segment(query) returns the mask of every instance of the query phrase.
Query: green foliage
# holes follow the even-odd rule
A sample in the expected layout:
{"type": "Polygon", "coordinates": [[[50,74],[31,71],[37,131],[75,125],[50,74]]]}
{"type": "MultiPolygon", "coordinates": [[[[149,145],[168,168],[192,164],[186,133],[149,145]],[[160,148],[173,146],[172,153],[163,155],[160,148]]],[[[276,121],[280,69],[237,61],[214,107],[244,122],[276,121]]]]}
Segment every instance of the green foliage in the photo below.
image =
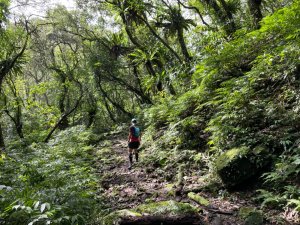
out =
{"type": "Polygon", "coordinates": [[[298,179],[300,171],[300,163],[299,159],[300,157],[299,144],[298,140],[293,146],[285,150],[276,160],[274,164],[274,169],[270,172],[264,174],[263,176],[267,190],[263,189],[259,190],[258,199],[262,201],[262,206],[279,207],[290,207],[294,209],[299,211],[299,206],[300,191],[297,184],[293,185],[292,181],[298,182],[298,179]]]}
{"type": "Polygon", "coordinates": [[[0,27],[1,29],[1,25],[4,20],[5,22],[8,13],[8,9],[10,1],[8,0],[1,0],[0,3],[0,27]]]}
{"type": "Polygon", "coordinates": [[[259,225],[263,224],[264,217],[263,216],[262,211],[259,211],[254,208],[250,207],[242,207],[239,211],[239,217],[240,217],[245,220],[245,224],[250,225],[259,225]]]}
{"type": "MultiPolygon", "coordinates": [[[[102,139],[106,138],[102,131],[109,131],[138,112],[147,127],[143,140],[144,155],[149,155],[144,161],[147,170],[154,170],[167,180],[175,179],[174,175],[180,167],[180,175],[195,173],[205,179],[214,177],[213,162],[218,155],[225,153],[219,159],[219,169],[225,168],[228,161],[246,158],[261,169],[264,162],[253,157],[260,154],[258,146],[264,146],[273,156],[272,171],[264,175],[266,188],[259,193],[264,206],[292,207],[299,211],[299,193],[296,189],[300,168],[298,143],[299,133],[300,44],[299,40],[300,2],[287,0],[267,1],[260,8],[264,14],[275,13],[264,18],[258,30],[250,31],[252,21],[248,6],[237,0],[219,1],[213,6],[213,1],[182,1],[182,5],[174,1],[144,1],[138,0],[106,1],[102,4],[86,0],[80,9],[72,11],[59,7],[49,10],[46,18],[12,24],[7,19],[9,1],[0,0],[0,68],[1,72],[24,44],[25,36],[30,32],[29,47],[1,82],[1,94],[0,111],[7,113],[2,116],[0,128],[7,143],[7,153],[0,156],[0,164],[3,171],[0,175],[0,217],[12,224],[38,223],[69,224],[86,224],[96,208],[95,191],[97,184],[91,164],[93,148],[89,143],[96,143],[100,139],[82,126],[85,125],[100,133],[102,139]],[[234,22],[239,30],[229,35],[225,30],[229,22],[234,22]],[[47,144],[41,143],[53,128],[57,128],[54,138],[47,144]],[[23,131],[25,138],[16,139],[17,127],[23,131]],[[177,55],[181,50],[186,62],[179,65],[182,56],[177,55]],[[228,14],[233,14],[232,20],[228,21],[228,14]],[[110,17],[106,24],[102,19],[110,17]],[[188,9],[184,4],[194,6],[188,9]],[[91,5],[94,11],[90,12],[91,5]]],[[[95,153],[104,166],[108,160],[109,151],[104,148],[95,153]]]]}
{"type": "Polygon", "coordinates": [[[95,192],[97,185],[97,179],[91,166],[92,158],[91,152],[92,148],[87,144],[92,134],[81,126],[77,126],[59,133],[49,144],[38,144],[34,143],[29,146],[22,149],[13,147],[8,150],[6,157],[2,154],[1,166],[3,169],[0,177],[1,189],[0,217],[12,224],[18,224],[22,223],[33,224],[47,223],[56,224],[86,224],[91,218],[96,209],[96,203],[95,192]],[[10,171],[14,171],[13,175],[10,171]]]}

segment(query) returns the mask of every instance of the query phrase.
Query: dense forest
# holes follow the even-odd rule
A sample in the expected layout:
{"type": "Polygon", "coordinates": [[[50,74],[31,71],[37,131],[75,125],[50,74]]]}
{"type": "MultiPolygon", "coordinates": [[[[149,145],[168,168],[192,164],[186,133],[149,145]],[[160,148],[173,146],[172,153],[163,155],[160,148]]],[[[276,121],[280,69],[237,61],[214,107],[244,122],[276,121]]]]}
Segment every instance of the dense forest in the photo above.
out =
{"type": "Polygon", "coordinates": [[[48,2],[35,0],[0,0],[0,225],[31,225],[54,224],[60,225],[165,224],[244,224],[249,225],[272,224],[300,224],[300,6],[300,0],[79,0],[73,10],[59,4],[49,8],[41,15],[14,15],[12,3],[20,8],[48,2]],[[127,137],[131,118],[136,118],[142,131],[140,158],[132,170],[128,170],[127,137]]]}

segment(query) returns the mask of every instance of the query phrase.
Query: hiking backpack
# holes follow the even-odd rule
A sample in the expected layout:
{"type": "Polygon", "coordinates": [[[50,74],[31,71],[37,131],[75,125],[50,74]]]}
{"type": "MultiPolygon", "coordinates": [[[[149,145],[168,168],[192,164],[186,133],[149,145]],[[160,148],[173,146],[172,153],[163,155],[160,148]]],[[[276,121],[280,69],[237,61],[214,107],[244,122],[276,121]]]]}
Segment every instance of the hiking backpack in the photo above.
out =
{"type": "Polygon", "coordinates": [[[140,135],[140,129],[137,127],[133,126],[133,128],[134,128],[132,133],[133,137],[138,138],[140,135]]]}

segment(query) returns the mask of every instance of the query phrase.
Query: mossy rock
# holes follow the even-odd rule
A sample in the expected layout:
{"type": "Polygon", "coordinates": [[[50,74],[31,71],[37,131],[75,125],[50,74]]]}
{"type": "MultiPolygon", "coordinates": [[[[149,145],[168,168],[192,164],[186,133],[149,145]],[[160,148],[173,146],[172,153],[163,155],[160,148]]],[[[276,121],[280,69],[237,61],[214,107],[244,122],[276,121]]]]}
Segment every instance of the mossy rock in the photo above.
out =
{"type": "Polygon", "coordinates": [[[137,217],[141,217],[143,216],[139,213],[133,210],[129,210],[125,209],[123,210],[116,211],[112,213],[111,213],[105,217],[104,218],[102,222],[102,225],[111,225],[120,224],[120,223],[124,218],[128,218],[128,217],[132,218],[137,217]]]}
{"type": "Polygon", "coordinates": [[[232,149],[224,153],[218,157],[215,164],[217,172],[225,186],[230,187],[236,187],[240,184],[248,180],[261,171],[263,167],[264,167],[269,163],[270,159],[270,155],[267,149],[261,146],[257,147],[253,149],[243,146],[241,147],[232,149]]]}
{"type": "Polygon", "coordinates": [[[168,216],[177,215],[181,215],[197,213],[197,209],[189,204],[187,203],[182,203],[174,201],[170,200],[172,201],[153,202],[155,203],[145,204],[141,205],[135,208],[135,211],[142,214],[143,215],[147,214],[150,215],[163,215],[165,216],[170,215],[168,216]]]}
{"type": "Polygon", "coordinates": [[[210,203],[207,199],[201,196],[200,195],[193,192],[189,192],[188,195],[189,198],[195,201],[201,205],[208,206],[210,203]]]}
{"type": "Polygon", "coordinates": [[[171,222],[178,221],[178,224],[185,224],[187,223],[180,223],[180,221],[186,221],[190,224],[197,220],[197,224],[201,224],[196,208],[187,203],[181,203],[174,201],[164,201],[162,202],[158,202],[146,204],[141,205],[131,210],[122,210],[114,212],[110,214],[103,219],[102,225],[111,225],[134,224],[151,224],[151,222],[156,222],[160,221],[167,224],[171,222]]]}
{"type": "Polygon", "coordinates": [[[263,223],[264,218],[262,212],[252,207],[242,207],[239,211],[239,217],[243,219],[245,221],[245,225],[262,225],[263,223]]]}
{"type": "Polygon", "coordinates": [[[250,213],[250,215],[246,218],[245,223],[245,225],[262,225],[263,223],[264,218],[263,217],[262,213],[258,211],[257,211],[250,213]]]}

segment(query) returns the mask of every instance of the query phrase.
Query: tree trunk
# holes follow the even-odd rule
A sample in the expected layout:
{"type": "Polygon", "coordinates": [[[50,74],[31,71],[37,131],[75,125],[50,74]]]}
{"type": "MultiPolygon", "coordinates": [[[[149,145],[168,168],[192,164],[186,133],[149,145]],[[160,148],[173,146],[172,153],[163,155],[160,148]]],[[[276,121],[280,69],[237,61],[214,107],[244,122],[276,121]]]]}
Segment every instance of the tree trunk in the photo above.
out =
{"type": "MultiPolygon", "coordinates": [[[[150,60],[148,60],[145,65],[146,65],[146,67],[150,75],[156,78],[157,78],[156,73],[154,70],[153,66],[150,60]]],[[[158,82],[157,80],[156,87],[157,91],[163,91],[163,86],[161,80],[159,80],[158,82]]]]}
{"type": "Polygon", "coordinates": [[[68,112],[62,115],[61,117],[56,124],[50,131],[47,136],[44,140],[44,142],[48,142],[50,139],[55,130],[59,127],[61,122],[63,121],[78,108],[79,105],[83,96],[83,93],[81,93],[81,95],[77,101],[76,102],[73,108],[68,112]]]}
{"type": "Polygon", "coordinates": [[[111,120],[116,123],[117,121],[114,116],[110,109],[109,105],[105,97],[103,97],[105,105],[105,107],[108,113],[111,120]]]}
{"type": "Polygon", "coordinates": [[[259,23],[262,19],[263,18],[261,10],[261,6],[262,0],[248,0],[248,4],[250,11],[251,14],[253,18],[253,22],[254,26],[255,29],[259,29],[260,28],[260,24],[259,23]]]}
{"type": "Polygon", "coordinates": [[[22,140],[24,137],[23,130],[22,115],[22,109],[20,105],[18,105],[16,119],[16,130],[18,135],[22,140]]]}
{"type": "MultiPolygon", "coordinates": [[[[66,79],[65,74],[59,73],[61,80],[61,85],[63,86],[61,92],[59,96],[59,108],[61,115],[64,115],[66,111],[65,102],[66,97],[68,90],[66,86],[66,79]]],[[[68,117],[61,117],[63,118],[61,122],[59,123],[58,128],[60,130],[65,130],[69,125],[68,117]]]]}
{"type": "Polygon", "coordinates": [[[191,57],[188,52],[185,41],[183,33],[183,28],[179,28],[177,31],[177,35],[179,43],[180,43],[182,54],[184,55],[186,63],[187,61],[188,63],[191,59],[191,57]]]}
{"type": "MultiPolygon", "coordinates": [[[[144,101],[150,103],[151,105],[151,101],[149,97],[150,96],[145,95],[140,89],[138,89],[131,85],[126,82],[118,77],[117,78],[114,74],[107,71],[108,72],[110,76],[107,76],[106,79],[113,82],[116,82],[123,86],[128,90],[132,92],[141,97],[144,101]]],[[[96,74],[98,79],[99,79],[100,75],[96,74]]],[[[100,81],[101,80],[97,81],[100,82],[100,81]]]]}
{"type": "Polygon", "coordinates": [[[0,152],[5,150],[5,145],[4,138],[2,130],[1,121],[0,124],[0,152]]]}
{"type": "Polygon", "coordinates": [[[182,62],[181,58],[179,56],[174,50],[174,49],[170,48],[172,47],[158,35],[153,28],[146,19],[145,19],[141,16],[137,15],[139,19],[141,19],[149,29],[152,34],[173,54],[180,63],[182,62]]]}
{"type": "Polygon", "coordinates": [[[141,103],[152,104],[152,102],[150,98],[144,91],[142,87],[141,81],[138,73],[138,69],[137,66],[133,66],[133,73],[137,81],[139,89],[141,94],[139,95],[136,93],[141,99],[141,103]]]}
{"type": "Polygon", "coordinates": [[[225,12],[225,14],[222,10],[218,4],[216,0],[204,0],[204,2],[214,10],[214,13],[220,23],[224,25],[224,28],[227,34],[230,35],[234,32],[235,32],[236,28],[233,18],[232,14],[229,9],[226,2],[224,0],[220,0],[222,6],[225,12]]]}
{"type": "Polygon", "coordinates": [[[116,109],[120,111],[126,115],[130,118],[134,117],[133,116],[132,114],[124,109],[123,106],[122,106],[118,103],[112,100],[104,90],[102,87],[101,82],[99,79],[98,84],[99,88],[104,98],[106,98],[116,109]]]}
{"type": "Polygon", "coordinates": [[[89,110],[88,113],[88,122],[86,127],[88,128],[92,127],[91,126],[94,122],[97,110],[96,108],[89,110]]]}
{"type": "Polygon", "coordinates": [[[233,16],[232,11],[231,13],[230,9],[225,1],[226,0],[220,0],[222,6],[224,11],[225,11],[226,16],[228,25],[227,24],[228,29],[227,27],[229,34],[235,33],[234,32],[236,31],[236,27],[233,16]]]}

